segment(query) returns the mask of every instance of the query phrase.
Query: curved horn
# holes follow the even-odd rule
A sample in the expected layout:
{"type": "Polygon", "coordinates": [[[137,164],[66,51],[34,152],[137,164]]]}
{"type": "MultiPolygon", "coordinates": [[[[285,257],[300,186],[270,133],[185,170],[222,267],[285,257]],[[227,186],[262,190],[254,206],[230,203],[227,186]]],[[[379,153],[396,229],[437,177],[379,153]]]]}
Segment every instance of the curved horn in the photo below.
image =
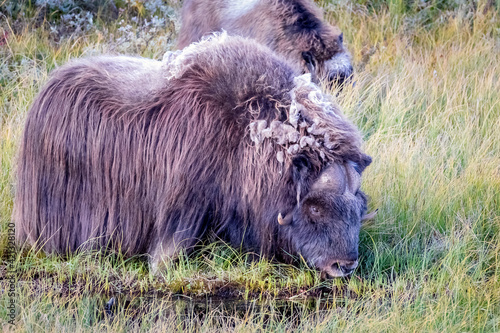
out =
{"type": "Polygon", "coordinates": [[[370,213],[364,215],[361,219],[361,221],[371,220],[372,219],[377,215],[378,209],[375,210],[370,213]]]}
{"type": "Polygon", "coordinates": [[[292,220],[292,218],[293,214],[290,212],[283,218],[281,213],[279,213],[278,218],[278,223],[281,225],[287,225],[291,224],[292,220]]]}

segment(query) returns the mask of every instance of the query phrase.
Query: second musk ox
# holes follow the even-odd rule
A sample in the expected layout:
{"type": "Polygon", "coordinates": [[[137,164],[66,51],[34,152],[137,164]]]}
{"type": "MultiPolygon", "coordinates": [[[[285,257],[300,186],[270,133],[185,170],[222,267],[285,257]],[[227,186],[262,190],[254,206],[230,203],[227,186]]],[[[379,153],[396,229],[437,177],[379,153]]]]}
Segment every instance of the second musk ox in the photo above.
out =
{"type": "Polygon", "coordinates": [[[14,213],[18,243],[37,246],[50,253],[65,253],[87,248],[111,247],[128,255],[149,254],[154,268],[177,256],[180,250],[189,250],[208,235],[214,234],[236,247],[286,261],[292,260],[289,254],[302,257],[315,267],[333,277],[347,275],[356,267],[358,256],[358,235],[362,219],[366,212],[366,197],[360,189],[361,172],[372,161],[360,148],[361,140],[357,130],[305,75],[301,76],[267,48],[247,39],[221,34],[190,46],[181,52],[166,53],[163,62],[122,56],[93,58],[75,61],[57,70],[39,94],[29,112],[20,150],[14,213]]]}
{"type": "Polygon", "coordinates": [[[343,43],[343,35],[337,27],[331,25],[323,19],[322,11],[310,0],[184,0],[181,16],[182,23],[178,43],[178,48],[183,48],[193,42],[199,41],[202,37],[213,32],[225,30],[230,34],[234,34],[251,38],[267,46],[286,59],[302,73],[311,73],[314,81],[325,81],[329,83],[341,83],[353,73],[351,58],[343,43]]]}

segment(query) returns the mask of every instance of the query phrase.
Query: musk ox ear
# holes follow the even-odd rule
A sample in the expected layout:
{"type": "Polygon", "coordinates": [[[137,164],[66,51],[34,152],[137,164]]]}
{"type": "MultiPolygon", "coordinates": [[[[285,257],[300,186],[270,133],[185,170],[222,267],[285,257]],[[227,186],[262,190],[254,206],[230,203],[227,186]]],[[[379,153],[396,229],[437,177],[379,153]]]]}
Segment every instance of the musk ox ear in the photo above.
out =
{"type": "Polygon", "coordinates": [[[304,51],[306,52],[302,52],[302,58],[304,59],[306,66],[307,69],[311,75],[311,79],[313,82],[317,82],[316,71],[316,61],[313,55],[310,51],[304,51]]]}
{"type": "Polygon", "coordinates": [[[293,179],[295,183],[295,184],[299,184],[300,182],[304,181],[308,173],[311,168],[312,167],[310,162],[305,155],[299,155],[295,157],[294,157],[292,161],[293,167],[293,179]]]}

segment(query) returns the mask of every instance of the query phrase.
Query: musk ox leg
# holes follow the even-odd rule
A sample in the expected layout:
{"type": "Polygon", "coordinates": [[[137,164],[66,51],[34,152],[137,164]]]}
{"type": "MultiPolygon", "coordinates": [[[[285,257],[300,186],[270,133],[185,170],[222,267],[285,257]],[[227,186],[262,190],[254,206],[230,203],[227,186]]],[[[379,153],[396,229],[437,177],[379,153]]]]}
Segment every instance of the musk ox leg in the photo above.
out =
{"type": "Polygon", "coordinates": [[[180,240],[176,240],[175,237],[173,239],[161,241],[153,250],[151,254],[150,261],[150,266],[151,272],[155,275],[169,268],[172,262],[176,260],[181,251],[190,251],[199,240],[196,238],[192,238],[180,240]]]}
{"type": "Polygon", "coordinates": [[[176,259],[178,255],[182,248],[182,247],[177,245],[172,241],[164,241],[159,243],[153,251],[150,258],[150,266],[151,272],[155,275],[160,272],[167,269],[172,261],[176,259]]]}
{"type": "Polygon", "coordinates": [[[150,268],[152,273],[156,274],[169,268],[172,262],[176,260],[182,251],[189,253],[205,234],[206,227],[207,215],[203,214],[186,214],[191,218],[185,219],[176,219],[178,215],[174,213],[170,215],[169,221],[163,225],[162,231],[156,234],[160,236],[151,244],[150,251],[150,268]],[[181,222],[183,221],[190,221],[191,223],[181,222]]]}

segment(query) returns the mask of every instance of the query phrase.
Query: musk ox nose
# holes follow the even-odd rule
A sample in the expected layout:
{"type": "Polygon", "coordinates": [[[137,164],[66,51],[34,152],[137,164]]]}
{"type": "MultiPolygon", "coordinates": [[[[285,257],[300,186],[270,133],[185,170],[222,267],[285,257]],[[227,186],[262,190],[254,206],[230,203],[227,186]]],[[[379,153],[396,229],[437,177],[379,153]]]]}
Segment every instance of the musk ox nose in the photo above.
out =
{"type": "Polygon", "coordinates": [[[323,279],[327,275],[330,277],[344,277],[352,273],[358,265],[358,260],[334,260],[327,265],[319,268],[322,272],[323,279]]]}
{"type": "Polygon", "coordinates": [[[358,261],[357,260],[351,261],[340,260],[333,264],[333,268],[335,269],[336,268],[345,275],[347,275],[351,274],[358,265],[358,261]]]}

